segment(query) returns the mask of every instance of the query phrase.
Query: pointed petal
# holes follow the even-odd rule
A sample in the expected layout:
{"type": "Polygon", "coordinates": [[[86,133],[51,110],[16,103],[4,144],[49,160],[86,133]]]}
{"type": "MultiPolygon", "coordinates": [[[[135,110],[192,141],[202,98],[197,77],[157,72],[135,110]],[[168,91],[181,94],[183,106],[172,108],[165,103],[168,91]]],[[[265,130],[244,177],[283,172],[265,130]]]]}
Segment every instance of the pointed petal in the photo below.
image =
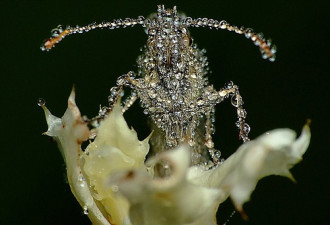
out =
{"type": "Polygon", "coordinates": [[[205,171],[198,167],[194,167],[189,170],[188,178],[191,182],[205,185],[208,187],[219,188],[223,194],[219,200],[219,203],[223,202],[230,195],[237,209],[241,211],[244,203],[249,200],[251,193],[255,188],[258,181],[265,176],[276,175],[285,176],[293,180],[293,177],[289,170],[292,166],[300,161],[309,144],[310,138],[310,132],[307,124],[303,129],[301,136],[296,141],[295,136],[295,132],[289,129],[277,129],[269,132],[252,141],[245,143],[231,156],[220,166],[210,171],[205,171]]]}
{"type": "Polygon", "coordinates": [[[121,112],[120,101],[114,107],[109,115],[102,121],[97,129],[97,135],[94,141],[86,148],[84,158],[84,165],[83,169],[90,186],[93,191],[93,196],[102,204],[111,223],[116,224],[122,224],[128,219],[129,203],[125,198],[116,194],[118,187],[115,185],[108,185],[106,181],[108,177],[113,177],[115,172],[131,170],[135,168],[144,167],[145,157],[149,150],[149,137],[143,141],[139,141],[136,132],[132,129],[129,128],[121,112]]]}
{"type": "Polygon", "coordinates": [[[83,121],[81,117],[80,112],[75,102],[75,94],[73,89],[68,100],[68,107],[65,113],[61,119],[53,116],[47,108],[43,107],[49,128],[46,134],[55,138],[59,146],[67,167],[67,174],[70,186],[73,193],[80,204],[85,210],[88,210],[88,215],[93,224],[106,225],[110,224],[103,215],[97,206],[92,196],[88,187],[88,184],[81,169],[81,155],[84,154],[81,149],[81,143],[89,137],[89,130],[87,126],[83,121]]]}

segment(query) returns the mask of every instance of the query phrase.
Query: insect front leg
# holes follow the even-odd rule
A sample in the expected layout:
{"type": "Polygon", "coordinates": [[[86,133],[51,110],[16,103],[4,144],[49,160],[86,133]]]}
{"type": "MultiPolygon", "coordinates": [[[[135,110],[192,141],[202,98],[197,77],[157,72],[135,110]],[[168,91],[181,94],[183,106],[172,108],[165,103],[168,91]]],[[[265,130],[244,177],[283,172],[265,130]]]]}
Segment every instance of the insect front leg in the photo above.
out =
{"type": "Polygon", "coordinates": [[[123,101],[122,112],[122,113],[126,112],[134,103],[137,100],[138,96],[137,98],[137,93],[134,91],[133,90],[131,94],[125,101],[124,103],[123,101]]]}
{"type": "Polygon", "coordinates": [[[208,149],[210,155],[215,165],[219,165],[221,161],[220,162],[221,153],[220,151],[215,149],[214,147],[214,143],[212,140],[212,136],[213,130],[212,126],[213,126],[211,117],[211,113],[209,110],[206,114],[206,118],[205,133],[205,145],[208,149]]]}
{"type": "Polygon", "coordinates": [[[112,87],[110,90],[110,94],[108,97],[108,101],[109,105],[107,106],[101,107],[97,116],[91,119],[89,119],[85,117],[84,120],[89,123],[92,127],[97,127],[99,126],[99,122],[103,120],[112,110],[115,104],[122,95],[124,86],[128,86],[132,88],[133,90],[131,96],[127,102],[126,102],[122,108],[123,113],[134,103],[137,98],[137,96],[135,91],[139,85],[140,86],[141,86],[138,79],[135,79],[135,77],[134,72],[131,71],[117,78],[117,86],[112,87]]]}
{"type": "Polygon", "coordinates": [[[245,119],[247,114],[246,110],[243,107],[243,101],[241,96],[237,85],[233,84],[233,82],[229,82],[225,87],[219,91],[219,95],[221,99],[231,97],[231,104],[235,107],[237,108],[237,114],[238,120],[236,123],[237,128],[238,126],[239,132],[239,138],[243,140],[243,142],[246,142],[250,140],[248,137],[248,133],[250,132],[250,127],[246,122],[245,124],[245,119]]]}
{"type": "Polygon", "coordinates": [[[124,86],[128,86],[132,89],[132,93],[131,94],[123,104],[122,109],[122,113],[123,113],[129,109],[136,100],[138,98],[136,90],[140,87],[141,87],[141,80],[139,79],[135,79],[135,73],[132,71],[129,72],[117,78],[117,86],[114,87],[110,89],[111,94],[108,98],[108,100],[110,108],[113,107],[113,106],[118,99],[121,94],[122,89],[124,86]]]}

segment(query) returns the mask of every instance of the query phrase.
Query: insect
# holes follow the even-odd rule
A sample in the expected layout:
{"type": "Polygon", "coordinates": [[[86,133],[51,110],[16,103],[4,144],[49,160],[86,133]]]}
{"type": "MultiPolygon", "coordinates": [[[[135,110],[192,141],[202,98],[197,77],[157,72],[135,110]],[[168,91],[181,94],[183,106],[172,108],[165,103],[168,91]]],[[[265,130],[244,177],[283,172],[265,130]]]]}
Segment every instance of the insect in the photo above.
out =
{"type": "Polygon", "coordinates": [[[42,50],[49,50],[57,43],[67,36],[76,33],[82,33],[92,30],[102,28],[116,29],[140,25],[146,29],[148,37],[143,53],[137,58],[138,69],[137,73],[131,71],[117,78],[117,85],[110,90],[111,94],[108,98],[109,106],[101,108],[98,116],[88,121],[95,126],[108,114],[121,94],[124,87],[130,87],[131,95],[123,102],[122,111],[124,112],[139,98],[145,114],[149,115],[154,133],[150,142],[153,150],[159,152],[173,148],[183,143],[188,143],[192,150],[192,164],[206,164],[210,162],[215,166],[221,163],[220,151],[216,150],[212,140],[215,106],[226,99],[231,97],[231,103],[237,110],[237,120],[236,125],[239,130],[239,137],[245,142],[249,140],[248,135],[250,128],[245,119],[247,114],[243,106],[243,101],[238,88],[232,81],[219,90],[215,90],[208,82],[207,76],[208,70],[208,63],[205,54],[205,50],[198,49],[188,31],[188,27],[205,27],[230,31],[244,35],[259,47],[263,58],[271,61],[275,60],[276,49],[270,40],[266,40],[262,34],[253,32],[250,28],[239,27],[231,25],[224,20],[220,21],[206,18],[196,18],[186,17],[178,13],[175,6],[171,9],[165,9],[164,5],[159,5],[156,13],[147,18],[140,16],[136,18],[116,19],[111,22],[106,22],[98,24],[94,23],[86,26],[66,27],[59,26],[51,31],[52,37],[46,40],[41,47],[42,50]]]}

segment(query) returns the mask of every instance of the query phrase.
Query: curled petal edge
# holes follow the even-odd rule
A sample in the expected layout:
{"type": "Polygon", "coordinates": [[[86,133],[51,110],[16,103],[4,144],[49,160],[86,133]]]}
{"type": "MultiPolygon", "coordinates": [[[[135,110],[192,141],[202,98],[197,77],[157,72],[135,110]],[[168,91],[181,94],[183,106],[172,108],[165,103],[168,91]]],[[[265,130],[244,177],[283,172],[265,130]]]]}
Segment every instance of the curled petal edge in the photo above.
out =
{"type": "Polygon", "coordinates": [[[48,130],[43,134],[53,137],[57,142],[67,167],[67,174],[70,187],[72,192],[86,213],[88,212],[88,216],[94,225],[111,225],[107,219],[104,216],[98,207],[88,187],[88,184],[81,169],[82,164],[81,157],[82,153],[81,146],[82,142],[88,139],[90,132],[86,123],[82,120],[80,112],[75,102],[75,90],[73,89],[68,100],[68,107],[62,118],[58,118],[50,113],[46,106],[42,106],[44,111],[48,126],[48,130]]]}
{"type": "Polygon", "coordinates": [[[296,140],[296,134],[293,130],[287,129],[277,129],[267,132],[256,139],[245,143],[221,165],[213,170],[205,171],[197,167],[191,167],[188,173],[188,178],[191,182],[222,190],[223,196],[219,200],[219,204],[224,201],[230,196],[237,210],[241,212],[244,218],[243,204],[249,200],[252,192],[255,188],[258,181],[264,177],[271,175],[278,175],[287,177],[294,181],[293,177],[289,170],[291,168],[302,159],[302,157],[309,145],[311,136],[309,122],[303,127],[300,137],[296,140]]]}

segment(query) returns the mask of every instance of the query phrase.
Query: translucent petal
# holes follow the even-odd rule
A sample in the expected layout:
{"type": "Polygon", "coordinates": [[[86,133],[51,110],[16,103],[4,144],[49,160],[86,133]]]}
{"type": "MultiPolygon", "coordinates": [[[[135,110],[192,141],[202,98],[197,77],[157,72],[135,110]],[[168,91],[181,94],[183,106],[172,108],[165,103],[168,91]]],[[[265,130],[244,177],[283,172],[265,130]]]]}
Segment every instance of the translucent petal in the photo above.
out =
{"type": "Polygon", "coordinates": [[[285,176],[293,180],[293,178],[289,170],[295,164],[300,161],[310,142],[310,131],[308,125],[305,125],[301,135],[297,140],[295,132],[289,129],[277,129],[266,133],[254,140],[244,144],[231,156],[221,165],[213,170],[205,171],[197,167],[190,168],[188,175],[189,180],[194,183],[222,190],[223,196],[219,199],[219,203],[223,202],[229,195],[238,210],[243,211],[242,205],[249,200],[251,193],[255,188],[258,181],[262,178],[271,175],[276,175],[285,176]]]}
{"type": "Polygon", "coordinates": [[[75,103],[75,94],[73,89],[68,100],[68,107],[62,118],[54,117],[45,106],[42,106],[44,110],[48,126],[48,131],[44,134],[54,137],[58,144],[66,163],[68,180],[72,191],[75,196],[82,207],[88,211],[88,215],[93,224],[108,225],[110,224],[105,218],[96,204],[92,196],[85,178],[81,169],[82,162],[81,161],[81,156],[83,153],[81,149],[81,143],[89,137],[89,130],[87,126],[83,121],[81,117],[80,112],[75,103]]]}

